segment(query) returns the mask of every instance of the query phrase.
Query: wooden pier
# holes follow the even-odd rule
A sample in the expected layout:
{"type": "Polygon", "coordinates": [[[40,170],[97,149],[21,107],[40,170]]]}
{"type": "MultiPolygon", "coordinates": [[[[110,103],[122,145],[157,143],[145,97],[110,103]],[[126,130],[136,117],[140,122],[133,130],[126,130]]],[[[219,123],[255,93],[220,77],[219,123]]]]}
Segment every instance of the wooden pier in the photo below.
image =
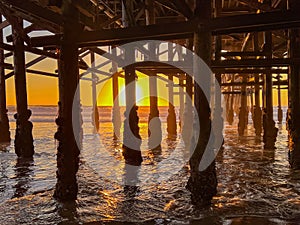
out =
{"type": "MultiPolygon", "coordinates": [[[[216,169],[214,160],[204,171],[199,171],[199,165],[209,140],[212,118],[217,119],[221,124],[237,122],[239,136],[247,135],[249,113],[251,113],[257,139],[263,142],[266,149],[274,149],[276,145],[277,130],[276,123],[282,123],[282,90],[288,89],[287,127],[289,135],[289,163],[294,170],[300,168],[300,34],[300,4],[298,0],[214,0],[175,0],[171,1],[157,0],[32,0],[0,0],[0,20],[0,143],[6,143],[11,141],[6,101],[6,80],[14,78],[16,97],[16,129],[14,143],[17,157],[28,158],[34,157],[34,138],[32,134],[33,125],[30,121],[31,112],[28,107],[27,92],[27,77],[31,74],[58,78],[59,88],[57,131],[54,136],[58,140],[57,157],[57,182],[54,196],[61,201],[76,200],[78,189],[76,175],[79,165],[80,145],[77,141],[82,138],[80,98],[76,93],[80,78],[92,84],[93,111],[92,115],[96,133],[99,128],[99,118],[97,98],[97,85],[107,80],[112,79],[113,107],[114,140],[120,138],[121,120],[119,99],[119,79],[125,79],[126,107],[123,138],[123,156],[126,163],[133,166],[141,166],[143,159],[140,151],[141,141],[139,130],[139,120],[136,103],[136,80],[140,71],[149,77],[150,106],[149,123],[154,118],[159,118],[158,97],[158,79],[164,81],[168,88],[169,107],[167,122],[168,139],[178,138],[179,132],[178,117],[184,142],[187,144],[191,135],[187,123],[192,123],[193,107],[199,116],[200,132],[196,148],[190,159],[190,175],[187,185],[193,204],[200,206],[208,205],[217,192],[217,184],[216,169]],[[221,84],[221,92],[214,95],[214,108],[210,108],[209,103],[199,85],[192,79],[199,75],[194,64],[189,68],[184,68],[185,62],[192,60],[186,49],[193,51],[210,67],[217,82],[204,84],[208,86],[221,84]],[[29,67],[48,59],[57,59],[57,68],[55,72],[34,70],[29,67]],[[167,47],[149,42],[148,46],[138,46],[134,49],[130,48],[115,49],[129,42],[159,40],[168,42],[167,47]],[[278,90],[278,119],[273,116],[273,88],[278,90]],[[174,104],[174,96],[179,93],[180,97],[180,115],[176,115],[174,104]],[[107,61],[98,65],[95,56],[103,56],[107,61]],[[32,35],[32,31],[48,31],[48,35],[32,35]],[[28,61],[25,54],[34,54],[38,58],[28,61]],[[226,105],[225,117],[221,117],[222,105],[226,105]],[[135,61],[138,53],[145,61],[135,61]],[[111,72],[104,70],[107,65],[111,65],[111,72]],[[4,32],[6,27],[11,27],[11,33],[4,32]],[[187,101],[188,97],[194,101],[193,106],[187,101]],[[179,67],[170,66],[174,60],[179,67]],[[226,102],[220,101],[222,92],[226,102]],[[177,94],[175,87],[181,87],[177,94]],[[24,20],[29,25],[24,28],[24,20]],[[184,70],[192,71],[188,75],[184,70]],[[133,62],[128,66],[125,62],[133,62]],[[89,56],[89,61],[85,60],[89,56]]],[[[162,138],[161,123],[158,119],[155,138],[162,138]]],[[[223,124],[218,130],[214,130],[216,137],[223,133],[223,124]]],[[[149,140],[149,147],[153,146],[153,141],[149,140]]]]}

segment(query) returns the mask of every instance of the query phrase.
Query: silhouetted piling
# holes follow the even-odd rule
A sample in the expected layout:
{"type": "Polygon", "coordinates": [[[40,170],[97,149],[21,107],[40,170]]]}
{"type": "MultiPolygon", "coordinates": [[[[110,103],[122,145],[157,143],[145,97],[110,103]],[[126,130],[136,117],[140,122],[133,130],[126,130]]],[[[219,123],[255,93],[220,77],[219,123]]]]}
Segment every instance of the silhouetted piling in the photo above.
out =
{"type": "MultiPolygon", "coordinates": [[[[5,74],[5,70],[3,66],[1,66],[2,65],[4,65],[4,61],[5,57],[4,55],[4,51],[0,49],[0,94],[0,143],[9,142],[10,142],[11,138],[10,139],[9,122],[7,113],[6,98],[6,91],[5,74]]],[[[3,40],[3,31],[1,28],[0,33],[0,41],[2,44],[3,40]]],[[[0,14],[0,24],[2,21],[2,17],[0,14]]]]}
{"type": "MultiPolygon", "coordinates": [[[[207,168],[202,171],[199,170],[199,165],[209,140],[210,132],[211,128],[210,109],[207,99],[199,86],[195,82],[194,97],[195,107],[198,113],[200,125],[200,135],[194,152],[190,159],[190,176],[187,184],[187,188],[191,193],[191,197],[192,203],[198,206],[202,206],[209,205],[213,197],[217,192],[217,182],[215,166],[215,161],[212,162],[207,168]]],[[[195,53],[201,57],[208,65],[210,65],[211,55],[211,33],[204,29],[194,34],[194,43],[195,53]]],[[[196,0],[196,6],[195,13],[199,20],[203,24],[208,24],[211,17],[211,0],[196,0]]],[[[193,65],[196,67],[194,73],[199,72],[197,65],[193,65]]],[[[199,74],[194,74],[194,76],[199,76],[199,74]]]]}
{"type": "Polygon", "coordinates": [[[167,120],[167,130],[169,138],[174,138],[177,134],[177,129],[176,116],[174,104],[173,84],[173,75],[168,75],[168,77],[169,81],[168,86],[169,104],[167,120]]]}
{"type": "MultiPolygon", "coordinates": [[[[112,63],[112,72],[113,74],[112,79],[113,97],[113,98],[112,119],[114,131],[114,138],[115,140],[120,138],[121,120],[120,110],[119,99],[119,81],[118,83],[119,75],[117,69],[118,71],[118,66],[116,62],[114,60],[112,63]]],[[[113,47],[112,52],[112,54],[116,55],[116,49],[117,48],[113,47]]]]}
{"type": "Polygon", "coordinates": [[[232,126],[234,119],[234,111],[233,107],[234,103],[234,98],[235,98],[234,94],[231,94],[227,97],[229,98],[228,102],[229,100],[228,108],[225,109],[228,110],[228,115],[227,120],[230,126],[231,124],[232,126]]]}
{"type": "MultiPolygon", "coordinates": [[[[254,78],[255,83],[254,88],[254,102],[253,117],[252,115],[253,120],[253,124],[255,129],[255,133],[257,137],[261,137],[262,129],[262,112],[260,104],[260,75],[255,73],[254,78]]],[[[254,50],[255,52],[259,52],[259,37],[257,32],[255,32],[253,36],[253,42],[254,50]]]]}
{"type": "Polygon", "coordinates": [[[278,83],[277,88],[278,100],[278,104],[277,115],[278,123],[280,123],[281,125],[283,118],[283,113],[281,105],[281,91],[280,82],[281,78],[280,80],[281,77],[279,73],[277,76],[278,83]]]}
{"type": "MultiPolygon", "coordinates": [[[[241,136],[243,136],[247,127],[247,119],[248,121],[247,115],[248,117],[247,108],[247,94],[246,85],[244,84],[241,87],[241,103],[239,111],[239,115],[238,130],[238,134],[241,136]]],[[[243,83],[244,83],[248,82],[246,81],[248,80],[246,75],[244,75],[242,79],[243,83]]]]}
{"type": "MultiPolygon", "coordinates": [[[[288,93],[289,97],[288,108],[287,123],[287,127],[289,134],[289,160],[290,164],[293,169],[300,169],[300,109],[300,65],[298,61],[297,63],[293,63],[290,67],[290,72],[288,80],[289,82],[289,86],[288,93]]],[[[291,58],[300,58],[300,30],[298,29],[296,30],[291,30],[289,34],[290,38],[290,44],[289,49],[291,58]]],[[[292,9],[296,11],[294,12],[299,12],[300,8],[299,1],[295,0],[291,2],[292,9]]]]}
{"type": "MultiPolygon", "coordinates": [[[[270,149],[275,148],[275,145],[277,134],[278,129],[275,127],[275,123],[273,119],[273,88],[272,75],[271,68],[267,66],[266,71],[266,72],[264,76],[264,103],[263,122],[263,126],[264,132],[263,136],[264,148],[270,149]]],[[[270,32],[265,32],[265,42],[264,49],[268,58],[272,58],[272,33],[270,32]]]]}
{"type": "Polygon", "coordinates": [[[16,123],[15,144],[15,151],[18,157],[24,157],[28,158],[33,156],[34,152],[33,140],[32,133],[32,124],[29,120],[32,111],[28,110],[27,97],[26,77],[25,66],[25,62],[24,41],[21,34],[17,30],[23,28],[23,22],[21,19],[14,17],[13,19],[14,21],[12,25],[13,34],[14,56],[14,66],[16,99],[17,109],[17,114],[15,114],[16,123]]]}
{"type": "MultiPolygon", "coordinates": [[[[159,149],[161,148],[162,134],[161,121],[159,117],[158,100],[157,79],[157,75],[154,71],[149,71],[149,84],[150,106],[150,113],[148,119],[148,137],[149,135],[148,145],[150,149],[159,149]],[[151,133],[151,130],[155,132],[151,133]]],[[[150,53],[149,58],[151,60],[156,60],[157,56],[155,55],[157,46],[156,47],[154,43],[149,43],[149,49],[150,53]]],[[[149,15],[155,16],[152,14],[155,12],[150,11],[149,15]]],[[[153,19],[149,19],[149,21],[153,21],[155,19],[151,18],[153,19]]],[[[148,3],[150,3],[151,4],[149,0],[148,3]]]]}
{"type": "MultiPolygon", "coordinates": [[[[193,95],[193,79],[192,75],[193,73],[192,69],[191,69],[188,74],[185,75],[186,79],[186,83],[185,88],[186,92],[185,97],[185,103],[183,116],[182,133],[182,138],[185,144],[186,148],[186,149],[190,149],[191,139],[192,139],[193,123],[192,125],[191,120],[193,117],[193,101],[192,103],[193,95]]],[[[188,39],[187,42],[187,48],[191,51],[193,50],[193,39],[188,39]]],[[[190,62],[193,60],[192,55],[192,53],[188,51],[186,56],[185,61],[190,62]]]]}
{"type": "Polygon", "coordinates": [[[59,200],[64,201],[75,200],[77,197],[78,188],[76,176],[79,165],[79,158],[80,130],[81,121],[80,120],[80,103],[78,98],[75,94],[79,81],[78,54],[78,47],[74,38],[80,31],[78,20],[78,11],[74,6],[66,1],[64,1],[62,6],[64,20],[65,22],[63,26],[63,36],[61,42],[59,57],[59,97],[60,101],[58,106],[59,108],[58,118],[55,120],[58,127],[55,137],[58,141],[57,156],[57,182],[54,195],[59,200]],[[74,106],[72,109],[73,102],[74,101],[74,106]]]}
{"type": "MultiPolygon", "coordinates": [[[[94,129],[94,133],[97,133],[99,130],[99,115],[97,101],[97,84],[98,78],[94,72],[92,72],[92,122],[94,129]]],[[[94,68],[95,66],[95,53],[93,52],[90,53],[91,61],[91,67],[94,68]]]]}
{"type": "Polygon", "coordinates": [[[179,79],[179,88],[180,86],[179,91],[179,125],[182,132],[183,119],[184,109],[185,106],[184,101],[185,103],[184,98],[184,84],[185,76],[184,74],[180,74],[179,79]]]}
{"type": "MultiPolygon", "coordinates": [[[[136,105],[136,80],[135,82],[136,77],[135,68],[132,64],[124,68],[125,72],[125,78],[126,108],[124,125],[123,142],[123,154],[126,164],[138,166],[143,162],[140,149],[141,143],[141,138],[139,132],[139,118],[137,112],[138,107],[136,105]]],[[[135,58],[135,54],[134,49],[126,48],[125,51],[125,59],[129,61],[129,62],[133,62],[135,58]]]]}
{"type": "Polygon", "coordinates": [[[254,93],[255,103],[253,111],[253,122],[255,130],[255,132],[256,136],[260,137],[261,136],[262,128],[262,113],[260,105],[260,89],[259,80],[259,76],[257,73],[255,76],[255,82],[254,93]]]}
{"type": "MultiPolygon", "coordinates": [[[[213,112],[213,118],[216,123],[216,124],[220,125],[217,127],[213,127],[214,130],[213,130],[215,137],[220,138],[218,137],[223,138],[223,124],[224,126],[223,111],[221,97],[222,93],[221,92],[221,78],[222,74],[220,73],[215,73],[215,92],[214,91],[215,102],[213,112]]],[[[220,63],[221,59],[222,41],[221,36],[217,36],[216,39],[215,56],[215,60],[219,61],[220,63]]]]}

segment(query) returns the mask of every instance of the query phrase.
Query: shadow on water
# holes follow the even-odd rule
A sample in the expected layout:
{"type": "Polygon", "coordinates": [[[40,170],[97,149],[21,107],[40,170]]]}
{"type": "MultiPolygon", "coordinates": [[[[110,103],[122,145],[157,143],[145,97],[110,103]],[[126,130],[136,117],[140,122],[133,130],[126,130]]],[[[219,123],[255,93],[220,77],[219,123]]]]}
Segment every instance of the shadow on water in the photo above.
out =
{"type": "Polygon", "coordinates": [[[17,158],[16,164],[15,167],[15,178],[17,183],[14,185],[15,190],[14,194],[12,198],[16,198],[23,197],[31,186],[30,183],[32,181],[32,177],[34,173],[33,170],[34,162],[32,158],[17,158]]]}
{"type": "Polygon", "coordinates": [[[138,177],[139,167],[137,166],[133,166],[126,164],[125,163],[124,172],[124,186],[123,190],[126,197],[133,198],[134,198],[139,190],[138,183],[138,177]]]}

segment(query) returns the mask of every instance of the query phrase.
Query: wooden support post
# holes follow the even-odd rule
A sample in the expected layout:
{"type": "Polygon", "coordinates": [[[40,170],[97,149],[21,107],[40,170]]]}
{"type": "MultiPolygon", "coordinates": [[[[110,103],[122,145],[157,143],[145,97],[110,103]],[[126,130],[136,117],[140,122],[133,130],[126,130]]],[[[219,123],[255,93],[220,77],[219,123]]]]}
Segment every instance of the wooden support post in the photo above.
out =
{"type": "MultiPolygon", "coordinates": [[[[136,76],[135,68],[132,64],[124,68],[125,72],[125,82],[126,108],[124,125],[123,144],[123,154],[126,164],[138,166],[143,162],[140,149],[141,143],[141,138],[139,134],[139,118],[137,112],[138,107],[136,105],[136,80],[135,82],[136,76]]],[[[134,49],[127,48],[124,49],[125,53],[125,60],[128,60],[129,62],[133,62],[135,58],[135,54],[134,49]]]]}
{"type": "Polygon", "coordinates": [[[180,103],[179,108],[180,106],[179,111],[179,124],[181,131],[182,129],[183,122],[184,106],[184,84],[185,76],[184,74],[180,74],[179,81],[179,105],[180,103]]]}
{"type": "Polygon", "coordinates": [[[153,74],[149,74],[149,81],[150,99],[150,106],[149,123],[151,119],[155,117],[159,117],[158,103],[157,92],[157,82],[156,75],[155,73],[153,74]]]}
{"type": "Polygon", "coordinates": [[[150,100],[150,113],[148,119],[149,128],[148,131],[149,138],[148,145],[150,149],[161,149],[161,145],[160,144],[162,140],[161,120],[160,120],[159,116],[158,103],[158,99],[157,94],[158,96],[157,87],[157,78],[155,73],[153,73],[149,75],[149,80],[150,100]],[[151,133],[151,130],[155,132],[151,133]]]}
{"type": "MultiPolygon", "coordinates": [[[[136,73],[134,65],[129,65],[124,68],[125,74],[125,86],[126,104],[126,108],[124,124],[123,143],[123,154],[126,164],[137,166],[140,166],[143,160],[140,149],[141,143],[141,137],[139,133],[139,118],[137,112],[138,107],[136,105],[136,73]]],[[[133,2],[128,0],[123,0],[122,4],[123,26],[134,26],[135,24],[133,13],[133,2]]],[[[129,62],[131,63],[135,61],[135,50],[131,48],[124,48],[125,61],[129,62]]]]}
{"type": "MultiPolygon", "coordinates": [[[[174,97],[173,84],[174,86],[173,79],[173,75],[169,74],[168,77],[168,90],[169,106],[167,120],[167,126],[168,138],[172,139],[175,138],[176,138],[177,132],[177,126],[175,109],[174,104],[174,97]]],[[[173,45],[172,43],[168,43],[168,60],[171,61],[172,61],[174,57],[173,50],[173,45]]]]}
{"type": "MultiPolygon", "coordinates": [[[[234,120],[234,99],[237,97],[233,94],[230,94],[229,97],[229,104],[228,108],[225,109],[228,111],[228,117],[227,122],[228,120],[229,125],[232,125],[234,120]]],[[[232,75],[231,79],[231,83],[234,82],[234,77],[236,76],[232,75]]],[[[234,86],[231,86],[230,89],[232,91],[234,90],[234,86]]]]}
{"type": "MultiPolygon", "coordinates": [[[[179,77],[179,126],[182,132],[183,119],[184,107],[184,84],[185,76],[184,74],[180,74],[179,77]]],[[[175,48],[178,55],[178,59],[179,61],[183,61],[184,57],[183,58],[182,48],[183,47],[178,44],[177,43],[175,48]]]]}
{"type": "Polygon", "coordinates": [[[253,89],[254,89],[252,85],[251,88],[249,90],[249,100],[250,104],[249,109],[249,113],[250,111],[252,116],[254,112],[254,94],[253,96],[254,92],[253,89]]]}
{"type": "MultiPolygon", "coordinates": [[[[194,100],[200,123],[200,135],[194,152],[189,161],[191,170],[189,179],[186,187],[191,193],[191,197],[192,203],[198,206],[205,206],[210,205],[212,198],[217,192],[217,182],[215,166],[215,160],[203,171],[199,171],[199,165],[209,140],[211,126],[210,111],[210,107],[206,98],[200,87],[195,82],[195,90],[194,88],[195,95],[194,100]]],[[[199,55],[209,66],[211,61],[211,33],[204,28],[194,34],[194,43],[195,53],[199,55]]],[[[212,12],[210,0],[196,0],[196,6],[195,13],[201,24],[209,24],[212,12]]],[[[194,76],[199,76],[199,74],[194,74],[194,76]]],[[[194,62],[194,66],[198,67],[194,62]]],[[[197,72],[197,69],[193,72],[197,72]]],[[[209,83],[204,85],[210,85],[209,83]]]]}
{"type": "MultiPolygon", "coordinates": [[[[119,84],[118,79],[119,75],[117,69],[118,71],[118,66],[116,62],[114,61],[112,61],[112,71],[113,75],[112,79],[113,97],[113,104],[112,115],[112,119],[114,130],[114,139],[116,140],[120,138],[121,120],[120,110],[119,101],[119,84]]],[[[112,52],[113,55],[117,55],[116,53],[116,49],[117,48],[113,47],[112,52]]]]}
{"type": "MultiPolygon", "coordinates": [[[[248,121],[247,115],[248,117],[247,108],[247,94],[246,85],[242,85],[241,88],[241,103],[239,111],[239,115],[238,130],[238,134],[241,136],[243,136],[245,132],[245,129],[247,129],[247,119],[248,121]]],[[[247,80],[247,76],[243,76],[243,82],[246,83],[248,79],[247,80]]]]}
{"type": "MultiPolygon", "coordinates": [[[[299,111],[300,103],[300,63],[290,65],[289,84],[288,88],[289,101],[287,121],[287,127],[289,134],[289,160],[290,164],[293,169],[300,169],[300,109],[299,111]]],[[[300,30],[298,29],[296,30],[291,30],[289,34],[290,38],[290,44],[289,48],[290,52],[290,57],[293,58],[300,57],[300,30]]],[[[295,11],[299,12],[300,8],[300,4],[298,0],[294,0],[290,2],[291,4],[291,8],[295,11]]]]}
{"type": "MultiPolygon", "coordinates": [[[[214,84],[216,88],[215,89],[214,96],[215,94],[215,102],[213,112],[213,117],[216,122],[217,120],[217,124],[221,124],[223,126],[215,128],[214,131],[216,137],[223,137],[223,128],[224,120],[222,115],[223,111],[221,99],[222,92],[221,94],[221,88],[219,89],[216,87],[221,85],[221,78],[222,74],[220,73],[215,73],[215,79],[217,83],[214,84]],[[220,90],[219,92],[216,90],[220,90]]],[[[221,61],[222,40],[222,36],[217,36],[215,39],[216,44],[215,51],[215,60],[220,61],[221,61]]]]}
{"type": "MultiPolygon", "coordinates": [[[[7,113],[6,98],[6,93],[5,74],[5,70],[3,66],[0,66],[0,143],[10,142],[11,138],[10,139],[9,122],[7,113]]],[[[5,56],[4,55],[4,50],[0,49],[0,64],[2,64],[4,65],[5,56]]],[[[3,41],[3,31],[1,28],[0,33],[0,43],[4,42],[3,41]]],[[[2,17],[0,14],[0,24],[2,21],[2,17]]]]}
{"type": "MultiPolygon", "coordinates": [[[[262,128],[262,111],[260,105],[260,89],[259,78],[259,74],[255,74],[255,83],[254,87],[255,103],[253,117],[253,122],[256,136],[259,137],[261,136],[262,128]]],[[[257,52],[259,51],[259,45],[258,43],[259,39],[257,31],[255,34],[254,32],[253,39],[254,51],[257,52]]]]}
{"type": "Polygon", "coordinates": [[[31,115],[31,111],[28,109],[27,98],[26,76],[25,67],[25,61],[24,42],[21,36],[17,30],[23,28],[23,21],[18,18],[12,18],[15,20],[12,27],[13,33],[14,57],[14,64],[15,84],[16,96],[17,110],[17,114],[15,114],[16,123],[15,146],[15,151],[18,157],[26,157],[30,158],[34,155],[34,150],[32,132],[33,124],[29,121],[28,121],[31,115]],[[17,28],[14,26],[20,26],[17,28]]]}
{"type": "Polygon", "coordinates": [[[170,75],[169,73],[168,77],[169,81],[168,86],[169,104],[168,114],[167,119],[167,127],[168,137],[171,139],[176,138],[177,133],[177,129],[176,116],[174,104],[173,84],[173,75],[170,75]]]}
{"type": "MultiPolygon", "coordinates": [[[[186,87],[185,102],[183,117],[182,132],[182,138],[185,144],[185,149],[190,149],[191,140],[192,140],[193,125],[191,122],[191,118],[193,118],[193,90],[193,76],[192,78],[193,73],[192,69],[187,73],[189,74],[185,74],[186,85],[184,86],[186,87]]],[[[193,60],[192,56],[193,46],[193,39],[188,39],[187,42],[187,49],[191,50],[189,51],[188,51],[186,56],[185,59],[187,62],[191,62],[193,60]]]]}
{"type": "MultiPolygon", "coordinates": [[[[92,124],[93,122],[94,131],[92,132],[97,133],[99,130],[99,114],[97,102],[97,87],[96,85],[98,81],[98,78],[94,72],[92,72],[92,124]]],[[[94,68],[95,66],[95,53],[91,51],[90,53],[91,61],[91,67],[94,68]]]]}
{"type": "Polygon", "coordinates": [[[260,89],[259,80],[259,76],[257,73],[255,76],[255,84],[254,88],[255,102],[254,109],[253,122],[255,130],[255,133],[257,137],[259,137],[261,136],[262,128],[262,113],[260,105],[260,89]]]}
{"type": "Polygon", "coordinates": [[[278,101],[278,112],[277,110],[278,123],[281,124],[283,119],[283,113],[281,105],[281,94],[280,79],[280,74],[277,75],[278,83],[277,87],[278,101]]]}
{"type": "MultiPolygon", "coordinates": [[[[148,137],[149,135],[148,145],[150,149],[161,149],[161,145],[160,145],[162,138],[161,121],[159,117],[158,101],[157,80],[157,74],[153,71],[149,72],[149,83],[150,105],[150,113],[148,119],[148,137]],[[151,130],[155,132],[151,133],[151,130]]],[[[155,14],[154,1],[152,0],[146,0],[146,25],[156,24],[155,23],[155,14]]],[[[150,51],[149,60],[153,60],[157,59],[156,50],[158,46],[157,46],[153,43],[149,42],[149,53],[150,51]]]]}
{"type": "Polygon", "coordinates": [[[63,37],[61,41],[59,56],[59,103],[58,118],[55,120],[58,127],[55,137],[59,142],[57,150],[57,182],[55,190],[54,197],[61,201],[68,201],[75,200],[77,197],[78,188],[76,176],[79,167],[80,141],[81,132],[80,109],[80,103],[79,96],[75,96],[76,90],[79,84],[78,50],[74,37],[80,33],[79,20],[79,14],[76,8],[67,1],[63,1],[63,15],[64,19],[63,32],[63,37]],[[73,107],[73,100],[75,105],[73,107]]]}
{"type": "MultiPolygon", "coordinates": [[[[189,96],[191,100],[192,99],[193,93],[193,82],[192,71],[190,71],[190,74],[186,74],[186,92],[188,96],[189,96]]],[[[187,48],[191,51],[193,51],[193,39],[188,39],[187,42],[188,42],[187,44],[187,48]]],[[[187,60],[192,60],[192,55],[187,55],[186,61],[187,60]]]]}
{"type": "Polygon", "coordinates": [[[229,104],[228,117],[228,121],[229,125],[232,125],[234,121],[234,106],[233,108],[234,104],[234,100],[236,96],[232,94],[230,94],[229,104]]]}
{"type": "MultiPolygon", "coordinates": [[[[264,132],[263,136],[264,148],[269,149],[274,149],[278,130],[275,126],[275,123],[273,119],[273,90],[272,73],[270,70],[270,68],[266,68],[266,72],[264,75],[264,89],[265,93],[264,98],[264,102],[263,125],[264,132]]],[[[270,32],[265,32],[265,43],[264,47],[267,55],[267,58],[272,58],[272,33],[270,32]]]]}

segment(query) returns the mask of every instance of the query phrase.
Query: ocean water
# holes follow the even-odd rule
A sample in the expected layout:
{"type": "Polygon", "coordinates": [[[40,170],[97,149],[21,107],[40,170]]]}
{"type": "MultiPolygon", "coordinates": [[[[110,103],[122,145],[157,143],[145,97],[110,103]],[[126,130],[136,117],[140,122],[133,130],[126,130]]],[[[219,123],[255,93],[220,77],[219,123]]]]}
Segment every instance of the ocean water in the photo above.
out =
{"type": "MultiPolygon", "coordinates": [[[[204,209],[197,209],[191,205],[189,193],[185,188],[186,183],[189,176],[188,165],[178,158],[175,152],[181,148],[180,127],[178,126],[178,136],[176,140],[168,140],[166,132],[167,107],[160,107],[160,115],[162,122],[163,139],[161,151],[150,150],[147,145],[147,119],[150,108],[144,107],[139,107],[140,125],[140,133],[143,140],[142,147],[143,163],[137,175],[140,181],[137,189],[127,191],[124,187],[123,182],[126,177],[127,170],[122,159],[121,143],[113,140],[113,133],[111,121],[111,107],[99,107],[101,125],[98,134],[94,134],[91,119],[91,109],[87,107],[83,110],[84,130],[83,147],[80,158],[80,168],[78,174],[79,193],[78,200],[67,204],[60,203],[52,198],[56,181],[56,152],[57,144],[53,137],[57,127],[54,122],[57,112],[57,107],[36,107],[31,107],[33,112],[32,116],[35,153],[33,161],[26,161],[18,160],[14,152],[13,143],[1,146],[0,157],[0,224],[220,224],[224,225],[235,224],[300,224],[300,172],[290,170],[287,157],[287,133],[284,124],[278,125],[279,131],[275,150],[264,150],[261,142],[255,138],[252,124],[248,125],[247,136],[238,138],[236,125],[237,118],[232,126],[226,124],[224,129],[225,139],[224,149],[218,153],[216,162],[218,181],[218,194],[213,200],[211,207],[204,209]],[[167,161],[173,155],[176,160],[167,161]],[[160,178],[160,183],[156,182],[156,177],[160,178]]],[[[14,108],[9,108],[9,114],[12,137],[14,137],[15,123],[13,117],[14,108]]]]}

